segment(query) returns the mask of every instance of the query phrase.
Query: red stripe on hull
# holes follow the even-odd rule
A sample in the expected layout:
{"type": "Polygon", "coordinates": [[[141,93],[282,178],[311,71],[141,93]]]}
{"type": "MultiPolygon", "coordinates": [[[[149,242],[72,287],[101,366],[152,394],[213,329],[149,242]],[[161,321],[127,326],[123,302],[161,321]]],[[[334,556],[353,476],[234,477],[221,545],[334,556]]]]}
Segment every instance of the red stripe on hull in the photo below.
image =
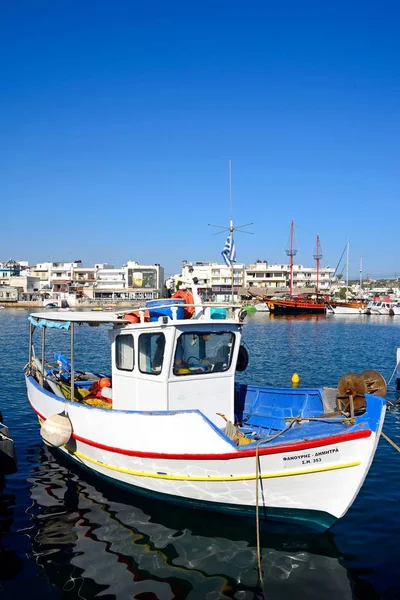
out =
{"type": "MultiPolygon", "coordinates": [[[[215,453],[195,454],[184,454],[147,452],[117,448],[93,441],[73,433],[72,438],[89,446],[127,456],[133,456],[142,458],[163,459],[190,460],[225,460],[250,457],[255,457],[256,452],[255,449],[249,450],[241,450],[220,454],[215,453]]],[[[258,452],[259,456],[307,450],[308,449],[351,441],[371,437],[372,430],[360,430],[354,432],[342,434],[316,440],[311,440],[298,442],[265,448],[260,448],[258,452]]],[[[42,415],[32,405],[32,407],[40,419],[45,420],[47,419],[42,415]]]]}

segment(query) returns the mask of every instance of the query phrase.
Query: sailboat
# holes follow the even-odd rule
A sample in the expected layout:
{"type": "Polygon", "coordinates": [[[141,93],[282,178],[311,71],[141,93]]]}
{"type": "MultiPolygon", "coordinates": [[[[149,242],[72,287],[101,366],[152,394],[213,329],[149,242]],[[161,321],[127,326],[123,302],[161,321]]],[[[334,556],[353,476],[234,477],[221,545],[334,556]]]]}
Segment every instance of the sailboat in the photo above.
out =
{"type": "MultiPolygon", "coordinates": [[[[345,301],[331,301],[328,305],[328,312],[335,314],[343,314],[347,315],[354,314],[363,314],[367,306],[367,303],[361,300],[349,300],[348,297],[349,273],[349,255],[350,245],[349,240],[346,245],[346,284],[345,301]]],[[[361,282],[361,276],[360,279],[361,282]]]]}
{"type": "Polygon", "coordinates": [[[294,246],[294,221],[292,220],[291,225],[289,246],[286,252],[289,257],[289,279],[290,293],[289,298],[277,299],[272,299],[268,301],[268,307],[270,312],[274,314],[287,315],[310,314],[325,314],[326,310],[325,302],[319,299],[318,293],[319,283],[319,268],[321,256],[319,237],[317,234],[316,245],[316,252],[314,256],[316,263],[316,267],[317,275],[315,299],[310,294],[306,295],[299,295],[295,296],[293,293],[293,259],[297,252],[294,246]]]}

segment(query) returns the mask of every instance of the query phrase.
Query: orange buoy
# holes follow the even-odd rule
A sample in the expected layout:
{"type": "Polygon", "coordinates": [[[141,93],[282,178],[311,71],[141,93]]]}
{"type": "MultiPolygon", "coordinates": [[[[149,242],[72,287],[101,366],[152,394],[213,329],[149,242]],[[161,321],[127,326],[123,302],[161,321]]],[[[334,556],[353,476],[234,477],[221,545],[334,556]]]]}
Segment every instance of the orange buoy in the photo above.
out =
{"type": "Polygon", "coordinates": [[[126,313],[123,318],[131,323],[135,324],[140,323],[140,317],[138,313],[137,312],[133,312],[131,313],[126,313]]]}
{"type": "Polygon", "coordinates": [[[111,381],[110,379],[105,377],[106,378],[101,378],[98,382],[100,390],[101,389],[103,389],[105,387],[111,387],[111,381]]]}
{"type": "MultiPolygon", "coordinates": [[[[190,304],[188,305],[194,304],[194,300],[193,296],[191,292],[186,290],[179,290],[173,294],[171,298],[181,299],[185,300],[186,304],[190,304]]],[[[185,306],[184,309],[184,318],[187,319],[192,317],[195,311],[195,307],[193,306],[185,306]]]]}

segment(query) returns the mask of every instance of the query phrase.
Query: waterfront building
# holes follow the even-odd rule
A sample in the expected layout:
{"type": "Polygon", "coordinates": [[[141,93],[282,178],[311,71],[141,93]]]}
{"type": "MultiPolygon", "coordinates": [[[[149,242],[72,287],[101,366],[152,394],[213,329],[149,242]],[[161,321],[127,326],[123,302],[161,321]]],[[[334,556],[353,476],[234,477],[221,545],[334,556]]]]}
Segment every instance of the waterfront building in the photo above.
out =
{"type": "Polygon", "coordinates": [[[78,267],[81,261],[71,262],[51,262],[38,263],[29,267],[29,272],[31,276],[38,277],[40,282],[40,290],[46,294],[51,295],[56,294],[68,294],[70,286],[72,282],[74,268],[78,267]]]}
{"type": "MultiPolygon", "coordinates": [[[[199,291],[206,299],[221,302],[226,302],[231,300],[232,296],[232,286],[231,269],[223,263],[198,261],[191,263],[183,260],[181,274],[175,275],[175,284],[178,288],[180,280],[189,280],[194,277],[197,277],[200,286],[199,291]]],[[[243,287],[245,269],[245,265],[240,263],[235,263],[233,271],[233,282],[234,300],[237,300],[239,290],[243,287]]]]}
{"type": "Polygon", "coordinates": [[[78,271],[80,275],[80,281],[87,277],[86,284],[82,291],[82,296],[98,300],[148,300],[160,298],[163,294],[164,276],[164,269],[160,264],[148,265],[143,265],[135,261],[129,261],[122,267],[116,268],[108,264],[96,264],[93,271],[93,281],[90,285],[90,274],[88,270],[84,272],[82,268],[78,271]]]}
{"type": "Polygon", "coordinates": [[[25,267],[24,267],[25,261],[22,261],[24,264],[21,264],[21,262],[12,260],[9,260],[4,262],[0,262],[0,285],[10,285],[10,278],[14,276],[18,276],[25,267]]]}
{"type": "Polygon", "coordinates": [[[8,285],[1,285],[0,288],[0,304],[4,305],[4,304],[12,302],[17,302],[19,298],[18,297],[19,291],[18,293],[18,288],[8,285]]]}
{"type": "MultiPolygon", "coordinates": [[[[246,268],[244,287],[252,292],[261,295],[272,295],[278,293],[285,293],[289,292],[290,284],[290,264],[270,264],[266,261],[257,261],[246,268]]],[[[317,285],[317,268],[294,264],[293,267],[293,291],[296,293],[307,291],[315,290],[317,285]]],[[[329,293],[333,278],[334,268],[326,267],[320,267],[318,273],[318,288],[321,293],[329,293]]]]}
{"type": "Polygon", "coordinates": [[[77,298],[93,298],[93,287],[96,281],[96,267],[86,267],[80,266],[73,269],[72,276],[72,283],[70,287],[70,293],[75,294],[77,298]]]}
{"type": "Polygon", "coordinates": [[[157,263],[153,265],[142,265],[135,261],[128,260],[124,268],[126,273],[127,291],[130,299],[137,300],[149,300],[159,298],[163,296],[164,278],[164,269],[161,265],[157,263]]]}
{"type": "Polygon", "coordinates": [[[40,282],[40,278],[25,273],[25,271],[21,271],[21,274],[10,278],[10,287],[15,287],[18,291],[18,300],[28,301],[41,299],[39,288],[40,282]]]}
{"type": "MultiPolygon", "coordinates": [[[[287,293],[289,289],[290,266],[286,264],[270,264],[266,261],[259,261],[246,267],[243,263],[234,265],[234,297],[235,301],[241,296],[246,296],[249,292],[258,295],[273,295],[279,293],[287,293]]],[[[197,277],[201,286],[200,291],[207,298],[218,301],[231,301],[231,269],[223,263],[197,261],[192,263],[183,261],[181,274],[175,275],[175,284],[179,286],[179,281],[193,277],[197,277]]],[[[317,279],[317,272],[316,267],[306,267],[302,265],[293,265],[293,288],[297,293],[301,292],[315,290],[317,279]]],[[[319,268],[318,285],[320,291],[328,293],[331,285],[334,269],[329,267],[319,268]]]]}

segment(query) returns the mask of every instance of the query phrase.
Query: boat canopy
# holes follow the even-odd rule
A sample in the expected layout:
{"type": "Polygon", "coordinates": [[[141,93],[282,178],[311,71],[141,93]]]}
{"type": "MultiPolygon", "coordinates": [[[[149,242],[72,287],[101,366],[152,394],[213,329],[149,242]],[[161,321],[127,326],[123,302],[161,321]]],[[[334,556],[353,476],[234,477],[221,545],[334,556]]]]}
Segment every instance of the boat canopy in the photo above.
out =
{"type": "MultiPolygon", "coordinates": [[[[88,312],[80,312],[67,312],[63,313],[59,312],[54,312],[32,313],[31,316],[34,319],[30,321],[34,325],[38,325],[34,321],[69,323],[110,323],[129,324],[123,318],[115,313],[108,313],[108,314],[88,312]]],[[[44,326],[44,324],[40,326],[44,326]]]]}

